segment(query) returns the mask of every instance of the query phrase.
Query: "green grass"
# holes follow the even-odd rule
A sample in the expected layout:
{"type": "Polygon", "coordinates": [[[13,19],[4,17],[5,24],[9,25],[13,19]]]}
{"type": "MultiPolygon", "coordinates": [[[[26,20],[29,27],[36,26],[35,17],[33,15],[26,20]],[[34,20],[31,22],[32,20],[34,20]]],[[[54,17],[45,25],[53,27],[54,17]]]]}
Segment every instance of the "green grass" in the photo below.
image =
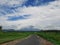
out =
{"type": "Polygon", "coordinates": [[[37,32],[36,34],[50,41],[56,45],[60,45],[60,32],[37,32]]]}
{"type": "Polygon", "coordinates": [[[24,38],[32,34],[31,32],[4,32],[0,31],[0,44],[6,42],[13,40],[18,39],[24,38]]]}
{"type": "Polygon", "coordinates": [[[46,39],[50,41],[56,45],[60,45],[60,32],[42,32],[44,31],[40,32],[4,32],[0,31],[0,44],[6,42],[18,39],[24,38],[28,36],[33,34],[37,34],[37,35],[46,39]]]}

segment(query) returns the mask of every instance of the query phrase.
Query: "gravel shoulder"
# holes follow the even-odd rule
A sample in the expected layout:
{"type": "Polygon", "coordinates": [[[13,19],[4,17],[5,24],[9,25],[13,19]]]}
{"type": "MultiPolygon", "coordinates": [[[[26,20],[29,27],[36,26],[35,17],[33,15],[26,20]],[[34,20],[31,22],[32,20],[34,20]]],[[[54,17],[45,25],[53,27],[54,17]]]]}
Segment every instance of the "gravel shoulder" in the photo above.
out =
{"type": "Polygon", "coordinates": [[[39,38],[40,42],[41,45],[55,45],[53,43],[39,36],[36,36],[39,38]]]}

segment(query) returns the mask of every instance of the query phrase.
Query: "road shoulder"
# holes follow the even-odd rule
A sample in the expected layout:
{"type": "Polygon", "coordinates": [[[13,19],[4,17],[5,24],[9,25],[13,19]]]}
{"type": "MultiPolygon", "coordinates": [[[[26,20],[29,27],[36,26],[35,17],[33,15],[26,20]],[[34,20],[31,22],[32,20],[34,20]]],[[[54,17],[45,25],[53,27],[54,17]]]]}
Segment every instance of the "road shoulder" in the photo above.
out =
{"type": "Polygon", "coordinates": [[[39,38],[40,42],[41,45],[55,45],[53,43],[39,36],[36,36],[39,38]]]}

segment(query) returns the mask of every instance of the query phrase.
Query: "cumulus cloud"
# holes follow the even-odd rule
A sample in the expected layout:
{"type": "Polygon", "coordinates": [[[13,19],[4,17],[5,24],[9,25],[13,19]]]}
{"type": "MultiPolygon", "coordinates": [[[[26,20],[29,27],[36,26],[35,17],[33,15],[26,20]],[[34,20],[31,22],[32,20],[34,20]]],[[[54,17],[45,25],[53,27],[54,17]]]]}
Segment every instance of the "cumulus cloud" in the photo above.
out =
{"type": "MultiPolygon", "coordinates": [[[[10,13],[5,15],[2,15],[0,16],[0,25],[2,25],[3,26],[3,29],[11,29],[12,28],[12,29],[16,29],[16,30],[22,29],[26,27],[26,28],[30,26],[33,26],[36,27],[37,29],[44,29],[45,30],[45,29],[57,29],[60,30],[60,25],[59,24],[60,24],[59,22],[60,22],[59,20],[60,20],[60,0],[56,0],[57,1],[49,2],[49,4],[48,5],[43,5],[43,6],[34,6],[34,7],[33,6],[26,7],[27,6],[19,7],[19,8],[15,9],[18,12],[10,13]],[[23,18],[27,18],[27,19],[23,19],[23,18]],[[12,21],[13,18],[15,19],[12,21]],[[16,17],[18,20],[16,20],[16,17]],[[21,16],[20,18],[19,16],[21,16]],[[10,20],[8,20],[9,18],[10,20]],[[12,20],[11,17],[12,17],[12,20]],[[24,17],[22,18],[22,17],[24,17]],[[25,15],[25,16],[24,15],[25,15]],[[22,19],[21,18],[22,18],[22,19]],[[22,19],[23,19],[23,20],[22,19]]],[[[10,5],[11,5],[15,3],[15,4],[18,4],[17,1],[16,2],[14,2],[15,0],[13,0],[14,3],[12,3],[9,1],[10,5]]],[[[23,2],[26,2],[21,0],[21,1],[19,0],[20,2],[19,3],[20,3],[21,1],[23,2]]],[[[21,4],[22,4],[22,3],[21,4]]]]}

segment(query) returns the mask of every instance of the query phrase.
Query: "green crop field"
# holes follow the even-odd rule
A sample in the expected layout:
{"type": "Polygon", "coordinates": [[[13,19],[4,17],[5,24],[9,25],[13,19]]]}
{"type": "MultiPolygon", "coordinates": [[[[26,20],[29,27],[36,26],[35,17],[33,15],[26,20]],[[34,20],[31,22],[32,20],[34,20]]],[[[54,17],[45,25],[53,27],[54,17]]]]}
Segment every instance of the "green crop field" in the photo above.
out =
{"type": "Polygon", "coordinates": [[[7,42],[12,40],[24,38],[32,34],[31,32],[4,32],[0,31],[0,43],[2,43],[7,42]]]}
{"type": "Polygon", "coordinates": [[[39,36],[44,38],[52,42],[53,43],[55,44],[53,45],[60,45],[60,32],[37,32],[36,34],[39,36]]]}

